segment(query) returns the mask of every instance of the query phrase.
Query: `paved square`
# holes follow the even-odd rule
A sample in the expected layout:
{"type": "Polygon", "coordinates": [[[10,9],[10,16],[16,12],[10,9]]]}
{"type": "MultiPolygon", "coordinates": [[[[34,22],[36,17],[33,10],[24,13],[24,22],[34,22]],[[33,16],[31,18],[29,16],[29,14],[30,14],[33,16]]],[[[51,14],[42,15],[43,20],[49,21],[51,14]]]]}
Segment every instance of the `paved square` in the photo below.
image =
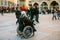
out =
{"type": "Polygon", "coordinates": [[[40,14],[39,17],[39,22],[41,23],[36,24],[35,27],[37,30],[37,32],[35,32],[35,36],[31,38],[27,39],[22,39],[19,37],[17,37],[16,28],[19,26],[17,25],[16,24],[16,18],[14,13],[8,13],[4,14],[4,16],[0,15],[0,40],[60,40],[60,20],[52,20],[52,14],[48,14],[44,15],[40,14]]]}

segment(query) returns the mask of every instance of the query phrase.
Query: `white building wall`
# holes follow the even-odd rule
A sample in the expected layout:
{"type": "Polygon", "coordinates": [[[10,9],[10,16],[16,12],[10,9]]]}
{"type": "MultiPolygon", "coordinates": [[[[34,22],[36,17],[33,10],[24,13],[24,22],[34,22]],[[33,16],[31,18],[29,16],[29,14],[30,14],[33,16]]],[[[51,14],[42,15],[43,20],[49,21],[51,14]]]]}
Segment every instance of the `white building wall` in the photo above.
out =
{"type": "Polygon", "coordinates": [[[7,6],[7,0],[0,0],[0,6],[7,6]]]}

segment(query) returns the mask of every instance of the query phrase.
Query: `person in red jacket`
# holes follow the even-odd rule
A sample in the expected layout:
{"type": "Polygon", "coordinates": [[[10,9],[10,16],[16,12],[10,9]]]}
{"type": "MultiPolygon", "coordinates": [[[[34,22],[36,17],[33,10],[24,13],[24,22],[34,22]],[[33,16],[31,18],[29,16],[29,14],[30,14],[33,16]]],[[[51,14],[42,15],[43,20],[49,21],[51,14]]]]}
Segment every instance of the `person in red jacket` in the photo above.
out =
{"type": "Polygon", "coordinates": [[[23,11],[26,11],[27,10],[25,5],[24,5],[21,7],[19,8],[23,11]]]}
{"type": "Polygon", "coordinates": [[[59,20],[60,14],[60,10],[59,9],[55,10],[57,11],[58,20],[59,20]]]}

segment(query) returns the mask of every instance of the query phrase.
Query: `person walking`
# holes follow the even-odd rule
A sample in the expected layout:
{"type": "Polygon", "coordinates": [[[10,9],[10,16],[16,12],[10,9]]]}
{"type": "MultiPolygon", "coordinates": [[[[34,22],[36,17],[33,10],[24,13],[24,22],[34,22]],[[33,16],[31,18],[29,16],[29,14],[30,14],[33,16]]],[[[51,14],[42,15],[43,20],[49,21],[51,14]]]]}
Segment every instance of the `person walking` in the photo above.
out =
{"type": "Polygon", "coordinates": [[[56,10],[52,10],[53,12],[52,11],[53,16],[52,19],[53,21],[55,17],[55,20],[57,20],[56,16],[57,14],[56,10]]]}
{"type": "Polygon", "coordinates": [[[59,9],[55,10],[57,11],[57,16],[59,21],[60,14],[60,10],[59,9]]]}
{"type": "Polygon", "coordinates": [[[36,22],[40,23],[39,22],[38,20],[39,16],[39,10],[37,6],[35,6],[34,11],[34,15],[37,17],[35,18],[36,22]]]}
{"type": "Polygon", "coordinates": [[[16,7],[15,14],[17,19],[16,24],[19,23],[19,18],[21,14],[21,12],[18,7],[16,7]]]}
{"type": "Polygon", "coordinates": [[[2,6],[1,10],[1,14],[3,17],[3,13],[4,11],[2,6]]]}
{"type": "Polygon", "coordinates": [[[34,13],[34,9],[31,4],[30,10],[31,14],[31,18],[29,19],[33,20],[34,15],[35,11],[34,13]]]}
{"type": "Polygon", "coordinates": [[[35,19],[38,24],[40,22],[38,21],[39,15],[39,8],[38,10],[37,6],[32,7],[30,8],[31,14],[31,19],[32,21],[35,15],[35,19]]]}

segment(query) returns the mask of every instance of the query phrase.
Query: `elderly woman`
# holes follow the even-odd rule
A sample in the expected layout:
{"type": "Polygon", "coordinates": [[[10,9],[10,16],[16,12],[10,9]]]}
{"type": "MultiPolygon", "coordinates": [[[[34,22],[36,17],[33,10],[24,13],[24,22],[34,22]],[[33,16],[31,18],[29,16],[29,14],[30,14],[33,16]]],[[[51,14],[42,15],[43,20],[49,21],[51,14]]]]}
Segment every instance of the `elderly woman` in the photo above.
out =
{"type": "Polygon", "coordinates": [[[34,30],[35,32],[36,30],[33,25],[33,23],[28,17],[27,19],[26,13],[27,12],[23,11],[22,10],[20,18],[18,19],[20,19],[19,22],[19,31],[20,29],[21,33],[26,26],[31,26],[34,30]]]}

